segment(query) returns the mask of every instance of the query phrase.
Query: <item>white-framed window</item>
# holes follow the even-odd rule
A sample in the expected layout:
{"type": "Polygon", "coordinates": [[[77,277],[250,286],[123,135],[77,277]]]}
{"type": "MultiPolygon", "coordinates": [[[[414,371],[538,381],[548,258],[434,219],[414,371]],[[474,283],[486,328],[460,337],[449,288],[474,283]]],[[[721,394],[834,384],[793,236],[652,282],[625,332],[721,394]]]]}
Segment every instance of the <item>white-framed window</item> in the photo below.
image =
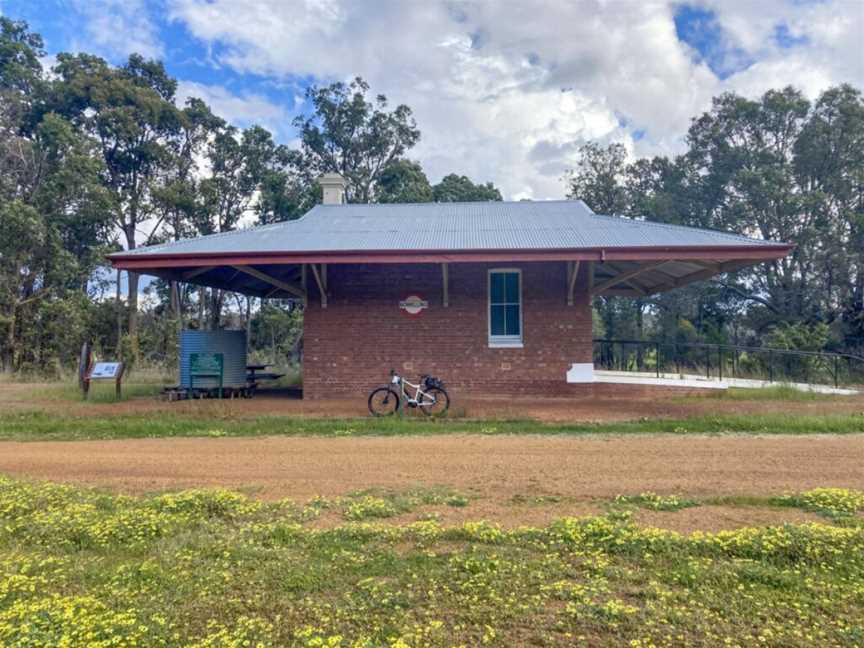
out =
{"type": "Polygon", "coordinates": [[[522,278],[520,269],[511,268],[489,269],[488,276],[488,338],[490,347],[521,347],[523,343],[522,328],[522,278]]]}

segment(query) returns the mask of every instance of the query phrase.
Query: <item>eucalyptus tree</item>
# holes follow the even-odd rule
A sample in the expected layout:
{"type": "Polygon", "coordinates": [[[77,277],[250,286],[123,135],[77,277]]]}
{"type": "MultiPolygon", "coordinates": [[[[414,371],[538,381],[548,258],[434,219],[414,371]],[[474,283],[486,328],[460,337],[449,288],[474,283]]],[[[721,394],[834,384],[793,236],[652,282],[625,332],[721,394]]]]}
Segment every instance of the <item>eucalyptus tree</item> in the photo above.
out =
{"type": "Polygon", "coordinates": [[[77,131],[67,119],[43,109],[46,85],[38,58],[44,54],[40,37],[28,31],[27,25],[0,18],[0,127],[0,326],[5,330],[0,347],[6,370],[27,368],[43,369],[60,357],[68,358],[76,346],[73,335],[87,319],[87,285],[109,239],[108,199],[99,182],[100,167],[93,142],[77,131]]]}
{"type": "Polygon", "coordinates": [[[798,184],[807,192],[803,208],[813,213],[820,232],[815,245],[815,264],[822,276],[821,289],[818,294],[823,303],[824,319],[840,329],[845,348],[864,356],[864,102],[861,91],[849,85],[843,85],[826,90],[813,106],[810,116],[795,144],[795,171],[798,184]]]}
{"type": "Polygon", "coordinates": [[[502,201],[502,193],[490,182],[482,183],[473,183],[466,175],[450,174],[443,177],[439,183],[433,186],[433,197],[436,202],[466,202],[489,201],[502,201]]]}
{"type": "Polygon", "coordinates": [[[577,166],[567,172],[565,179],[567,186],[567,194],[569,198],[577,198],[585,202],[595,212],[609,215],[626,213],[627,199],[624,178],[627,166],[627,155],[625,147],[619,143],[613,143],[605,147],[595,142],[588,142],[579,147],[579,157],[577,166]]]}
{"type": "MultiPolygon", "coordinates": [[[[100,58],[85,54],[60,54],[54,70],[56,76],[47,108],[69,118],[82,133],[97,142],[103,169],[100,179],[112,198],[112,219],[124,237],[126,249],[135,249],[140,242],[148,243],[154,232],[153,227],[143,230],[154,218],[158,218],[159,206],[153,195],[154,187],[171,160],[182,132],[183,112],[175,105],[176,81],[167,74],[161,62],[149,61],[136,54],[131,55],[123,66],[113,67],[100,58]]],[[[137,354],[138,304],[139,275],[129,272],[128,333],[133,345],[133,352],[137,354]]]]}
{"type": "MultiPolygon", "coordinates": [[[[196,225],[201,219],[200,180],[203,173],[200,163],[205,157],[208,144],[218,131],[226,126],[224,120],[214,115],[205,102],[197,98],[189,98],[181,111],[179,137],[169,143],[169,155],[152,190],[153,201],[157,218],[151,228],[150,241],[165,240],[178,240],[194,235],[196,225]]],[[[177,281],[171,281],[169,285],[168,300],[171,306],[172,316],[178,329],[182,327],[184,299],[177,281]]],[[[203,296],[203,289],[198,294],[203,296]]]]}
{"type": "Polygon", "coordinates": [[[375,193],[377,202],[386,203],[413,203],[432,202],[434,198],[432,186],[419,163],[414,161],[403,159],[397,159],[387,165],[378,180],[375,193]]]}
{"type": "MultiPolygon", "coordinates": [[[[246,217],[252,222],[262,180],[272,168],[278,148],[267,130],[256,125],[241,131],[231,125],[223,124],[208,142],[206,149],[206,159],[209,172],[198,184],[200,207],[194,220],[197,233],[204,235],[229,231],[237,228],[246,217]]],[[[214,289],[211,293],[210,315],[212,328],[219,326],[224,297],[223,292],[214,289]]]]}
{"type": "Polygon", "coordinates": [[[263,166],[260,178],[259,193],[255,206],[258,223],[263,224],[297,219],[322,200],[322,190],[305,167],[302,153],[283,145],[277,145],[274,149],[269,161],[263,166]]]}
{"type": "Polygon", "coordinates": [[[325,87],[313,86],[307,90],[306,97],[312,107],[311,115],[298,117],[293,123],[300,133],[303,165],[312,178],[327,172],[339,172],[347,181],[347,197],[350,202],[374,202],[376,185],[387,166],[400,157],[419,141],[420,134],[410,108],[402,103],[389,111],[387,98],[381,94],[369,97],[369,84],[358,76],[349,84],[338,82],[325,87]]]}
{"type": "Polygon", "coordinates": [[[826,344],[846,350],[864,352],[864,103],[860,90],[844,85],[828,89],[813,104],[792,87],[769,91],[754,100],[728,92],[715,98],[710,109],[694,120],[687,134],[687,151],[673,159],[658,157],[627,163],[620,145],[584,147],[579,167],[570,178],[570,196],[582,198],[597,211],[619,213],[631,217],[728,231],[797,244],[789,257],[715,278],[651,300],[659,326],[655,334],[668,338],[685,318],[695,325],[701,338],[753,336],[757,342],[791,326],[799,328],[792,337],[811,339],[826,324],[832,333],[826,344]]]}

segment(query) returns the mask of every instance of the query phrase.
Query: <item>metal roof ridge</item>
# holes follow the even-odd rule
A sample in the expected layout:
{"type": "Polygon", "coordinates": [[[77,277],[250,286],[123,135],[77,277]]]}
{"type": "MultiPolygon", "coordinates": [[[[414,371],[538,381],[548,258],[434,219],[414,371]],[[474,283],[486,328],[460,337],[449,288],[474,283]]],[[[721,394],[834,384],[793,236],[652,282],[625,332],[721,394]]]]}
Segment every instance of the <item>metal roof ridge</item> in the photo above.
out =
{"type": "Polygon", "coordinates": [[[442,201],[387,203],[346,203],[335,205],[327,205],[319,204],[314,207],[341,208],[358,206],[369,207],[394,206],[429,206],[452,205],[500,205],[504,204],[509,205],[530,205],[560,203],[581,203],[590,211],[581,199],[568,199],[509,200],[461,201],[442,201]]]}

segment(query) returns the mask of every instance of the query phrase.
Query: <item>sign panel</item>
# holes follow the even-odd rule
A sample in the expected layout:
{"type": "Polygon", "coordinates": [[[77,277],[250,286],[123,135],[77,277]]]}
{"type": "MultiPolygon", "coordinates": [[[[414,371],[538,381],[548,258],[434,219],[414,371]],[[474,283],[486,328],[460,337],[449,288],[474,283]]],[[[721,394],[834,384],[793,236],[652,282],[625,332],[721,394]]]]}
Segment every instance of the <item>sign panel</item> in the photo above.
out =
{"type": "Polygon", "coordinates": [[[399,308],[411,316],[416,316],[429,307],[429,302],[416,294],[412,294],[399,301],[399,308]]]}
{"type": "Polygon", "coordinates": [[[190,355],[190,372],[194,374],[198,374],[221,375],[223,368],[223,354],[218,354],[194,353],[190,355]]]}
{"type": "Polygon", "coordinates": [[[96,362],[92,368],[89,377],[91,379],[116,379],[119,373],[122,363],[118,362],[96,362]]]}

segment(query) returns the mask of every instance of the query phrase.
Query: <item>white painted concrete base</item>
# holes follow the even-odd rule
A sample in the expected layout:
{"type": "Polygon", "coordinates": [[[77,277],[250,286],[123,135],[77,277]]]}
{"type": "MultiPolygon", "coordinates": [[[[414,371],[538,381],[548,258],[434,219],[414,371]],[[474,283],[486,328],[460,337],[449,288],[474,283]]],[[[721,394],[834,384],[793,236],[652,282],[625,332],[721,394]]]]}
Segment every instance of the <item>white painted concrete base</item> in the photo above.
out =
{"type": "Polygon", "coordinates": [[[593,363],[573,363],[566,374],[566,381],[569,383],[587,383],[594,382],[595,376],[593,363]]]}
{"type": "Polygon", "coordinates": [[[727,389],[729,385],[725,382],[718,381],[692,375],[675,376],[662,373],[658,379],[656,374],[650,374],[634,372],[602,371],[595,371],[595,383],[630,384],[665,386],[678,387],[723,390],[727,389]]]}
{"type": "Polygon", "coordinates": [[[779,383],[752,379],[732,378],[719,379],[689,374],[675,374],[661,373],[659,378],[656,373],[595,370],[590,363],[573,364],[567,374],[567,383],[595,383],[651,385],[716,390],[724,390],[730,387],[751,388],[757,389],[783,385],[800,391],[840,395],[853,395],[859,393],[855,390],[839,388],[823,385],[803,383],[779,383]]]}

